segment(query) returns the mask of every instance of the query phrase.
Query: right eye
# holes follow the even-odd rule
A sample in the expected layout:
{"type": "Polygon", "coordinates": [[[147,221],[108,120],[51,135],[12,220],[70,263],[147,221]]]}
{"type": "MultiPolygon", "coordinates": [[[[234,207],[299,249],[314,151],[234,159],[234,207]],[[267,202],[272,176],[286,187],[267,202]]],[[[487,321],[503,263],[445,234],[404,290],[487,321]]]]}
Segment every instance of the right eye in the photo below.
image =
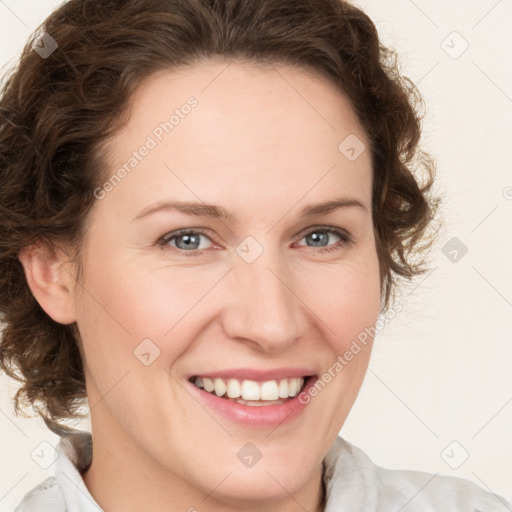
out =
{"type": "Polygon", "coordinates": [[[186,256],[200,255],[206,247],[200,248],[201,242],[201,237],[207,240],[211,240],[202,230],[196,229],[183,229],[171,232],[165,235],[158,240],[158,244],[165,247],[170,246],[172,250],[180,252],[186,256]]]}

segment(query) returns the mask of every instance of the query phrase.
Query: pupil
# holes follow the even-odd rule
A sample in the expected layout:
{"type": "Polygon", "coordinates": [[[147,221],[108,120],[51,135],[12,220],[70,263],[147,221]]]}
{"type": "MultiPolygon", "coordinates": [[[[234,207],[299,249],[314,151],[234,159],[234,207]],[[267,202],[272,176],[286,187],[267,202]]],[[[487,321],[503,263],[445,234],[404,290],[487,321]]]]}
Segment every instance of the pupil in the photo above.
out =
{"type": "Polygon", "coordinates": [[[188,248],[195,243],[197,244],[199,240],[195,240],[194,242],[194,237],[195,239],[199,238],[195,235],[181,235],[180,239],[184,241],[184,244],[187,249],[188,246],[188,248]]]}
{"type": "Polygon", "coordinates": [[[324,232],[316,232],[309,235],[310,236],[314,239],[317,239],[313,241],[315,241],[315,245],[317,245],[316,242],[321,241],[321,239],[326,237],[326,233],[324,232]],[[319,233],[321,234],[318,234],[319,233]]]}

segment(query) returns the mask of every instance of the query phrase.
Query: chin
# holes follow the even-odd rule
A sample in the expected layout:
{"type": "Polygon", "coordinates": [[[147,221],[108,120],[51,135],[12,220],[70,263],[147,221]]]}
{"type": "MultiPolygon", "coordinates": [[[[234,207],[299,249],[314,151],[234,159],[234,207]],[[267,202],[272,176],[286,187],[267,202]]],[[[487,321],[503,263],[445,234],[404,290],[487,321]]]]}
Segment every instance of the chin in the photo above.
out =
{"type": "Polygon", "coordinates": [[[306,467],[298,463],[291,465],[282,461],[268,461],[264,463],[263,458],[252,467],[246,467],[237,460],[235,464],[232,464],[221,469],[217,467],[211,469],[213,475],[202,486],[208,494],[215,487],[214,494],[217,500],[232,503],[238,501],[269,502],[282,500],[287,498],[306,485],[309,479],[315,476],[313,467],[306,467]]]}

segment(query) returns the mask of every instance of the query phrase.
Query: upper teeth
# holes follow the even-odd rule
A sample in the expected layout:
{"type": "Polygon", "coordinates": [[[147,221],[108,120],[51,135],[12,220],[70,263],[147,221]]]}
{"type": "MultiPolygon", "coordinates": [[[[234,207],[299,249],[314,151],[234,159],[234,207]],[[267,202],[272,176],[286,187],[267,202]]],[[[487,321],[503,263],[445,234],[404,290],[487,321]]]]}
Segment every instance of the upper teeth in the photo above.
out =
{"type": "Polygon", "coordinates": [[[221,397],[226,394],[230,398],[237,398],[241,397],[245,400],[277,400],[296,396],[301,389],[304,383],[304,378],[300,377],[260,382],[250,380],[226,379],[218,378],[196,377],[194,383],[197,387],[202,388],[209,392],[214,392],[217,396],[221,397]]]}

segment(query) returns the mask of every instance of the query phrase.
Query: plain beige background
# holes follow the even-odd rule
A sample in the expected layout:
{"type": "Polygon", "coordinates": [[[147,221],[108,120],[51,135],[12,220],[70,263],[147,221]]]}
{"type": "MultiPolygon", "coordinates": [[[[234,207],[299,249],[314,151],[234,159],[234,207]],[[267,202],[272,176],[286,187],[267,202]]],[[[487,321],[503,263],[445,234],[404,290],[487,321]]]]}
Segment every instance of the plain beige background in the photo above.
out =
{"type": "MultiPolygon", "coordinates": [[[[379,333],[364,386],[342,431],[342,435],[365,451],[377,464],[388,467],[414,469],[467,478],[512,502],[512,444],[509,437],[512,427],[512,271],[512,71],[511,0],[450,1],[438,0],[357,0],[375,22],[384,42],[398,50],[403,72],[418,85],[426,102],[423,147],[436,157],[438,168],[438,191],[443,194],[445,226],[433,251],[431,272],[419,279],[400,297],[401,312],[379,333]]],[[[55,447],[59,438],[47,431],[41,420],[14,416],[11,401],[17,385],[0,376],[0,510],[12,510],[26,492],[53,472],[53,466],[43,469],[30,457],[43,441],[55,447]]],[[[60,2],[53,0],[0,0],[0,65],[14,62],[29,34],[60,2]]]]}

